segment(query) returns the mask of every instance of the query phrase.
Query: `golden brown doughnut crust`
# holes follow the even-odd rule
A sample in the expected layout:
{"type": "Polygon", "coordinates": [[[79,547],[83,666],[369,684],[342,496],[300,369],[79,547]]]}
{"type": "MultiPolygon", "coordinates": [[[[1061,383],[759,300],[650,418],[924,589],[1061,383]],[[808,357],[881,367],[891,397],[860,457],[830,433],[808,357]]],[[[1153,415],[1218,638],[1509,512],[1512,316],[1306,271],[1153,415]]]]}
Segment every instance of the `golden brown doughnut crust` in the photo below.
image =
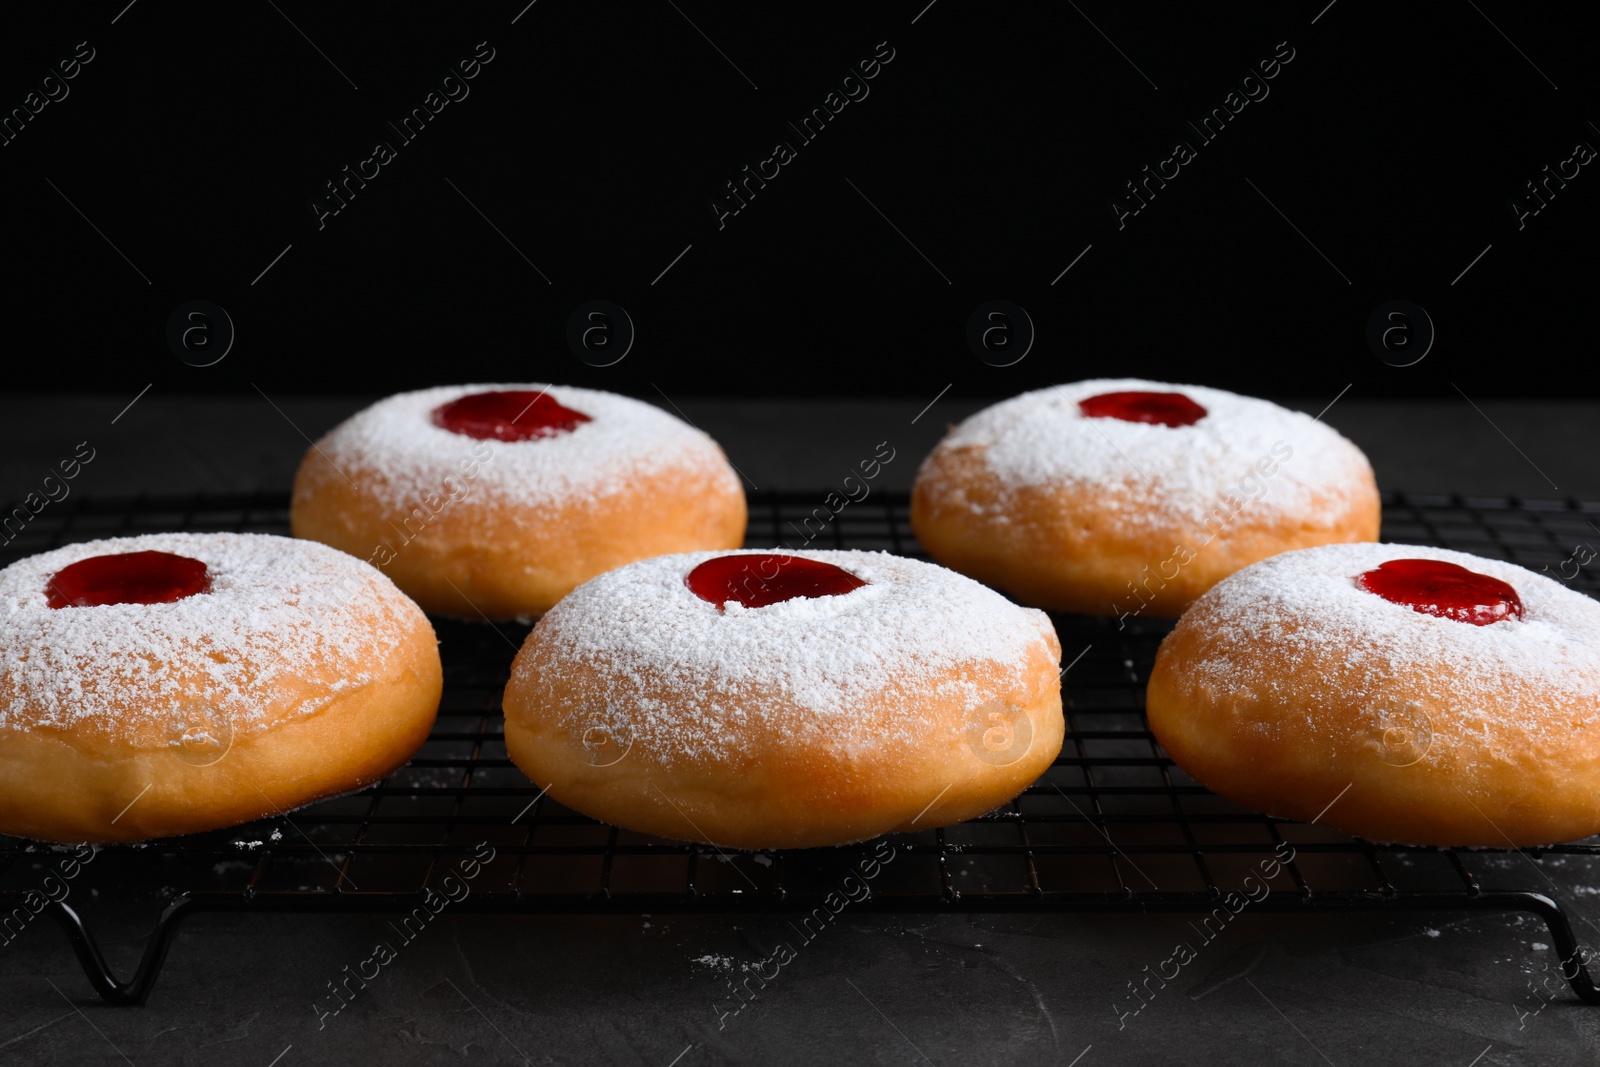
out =
{"type": "Polygon", "coordinates": [[[1370,470],[1354,494],[1322,497],[1307,514],[1320,516],[1320,522],[1264,521],[1274,518],[1245,507],[1233,513],[1222,503],[1213,519],[1196,531],[1176,523],[1133,528],[1123,518],[1124,509],[1111,502],[1120,490],[1038,485],[1014,491],[1006,505],[1007,522],[993,522],[971,506],[998,507],[1003,488],[974,449],[937,450],[927,461],[914,486],[911,509],[912,530],[933,559],[1039,608],[1089,615],[1139,615],[1174,618],[1216,582],[1243,567],[1280,552],[1326,544],[1376,540],[1380,528],[1381,498],[1370,470]]]}
{"type": "Polygon", "coordinates": [[[341,680],[342,671],[282,683],[280,700],[265,712],[276,723],[265,731],[235,738],[221,756],[186,754],[172,747],[170,733],[153,725],[127,743],[82,736],[60,729],[0,729],[0,833],[60,842],[127,842],[204,831],[287,812],[319,799],[354,791],[403,766],[426,740],[434,721],[442,689],[441,668],[433,629],[419,616],[417,625],[387,663],[375,665],[379,680],[354,692],[334,698],[331,687],[341,680]],[[297,715],[301,706],[327,702],[315,715],[297,715]]]}
{"type": "Polygon", "coordinates": [[[371,561],[427,612],[450,617],[504,619],[541,615],[579,584],[596,575],[641,558],[705,548],[735,548],[742,544],[748,516],[743,493],[695,470],[668,471],[638,482],[625,493],[531,509],[478,495],[447,506],[401,544],[396,531],[406,515],[390,511],[364,486],[365,471],[349,470],[353,486],[315,449],[306,452],[296,476],[291,520],[294,536],[319,541],[366,560],[380,543],[396,546],[371,561]]]}
{"type": "MultiPolygon", "coordinates": [[[[539,678],[537,668],[506,692],[506,743],[509,756],[535,783],[550,783],[550,795],[562,804],[608,823],[676,840],[692,840],[729,848],[760,849],[831,845],[867,839],[884,833],[930,829],[980,816],[1022,792],[1046,770],[1060,750],[1065,728],[1056,665],[1059,647],[1031,656],[1027,667],[1035,682],[1031,690],[1011,689],[998,697],[1017,705],[1028,720],[1033,742],[1022,758],[1000,767],[977,757],[968,741],[967,726],[971,708],[926,700],[910,714],[946,724],[913,754],[885,748],[865,759],[830,748],[824,736],[797,738],[767,735],[759,738],[760,756],[735,765],[695,764],[665,768],[630,750],[616,765],[596,766],[594,749],[585,746],[583,738],[549,726],[550,719],[531,706],[529,694],[537,689],[580,708],[586,680],[579,671],[561,680],[539,678]]],[[[852,710],[864,720],[891,723],[909,713],[901,701],[885,699],[852,710]]],[[[782,702],[777,694],[750,694],[749,699],[782,702]]]]}
{"type": "MultiPolygon", "coordinates": [[[[1587,616],[1586,635],[1573,631],[1568,649],[1552,643],[1547,656],[1570,658],[1568,680],[1559,686],[1540,679],[1542,667],[1525,675],[1496,669],[1472,680],[1446,662],[1421,660],[1402,650],[1389,631],[1345,632],[1326,640],[1297,640],[1297,627],[1313,632],[1325,622],[1308,613],[1291,623],[1279,613],[1221,597],[1231,584],[1293,559],[1284,555],[1233,576],[1191,607],[1160,647],[1146,693],[1150,729],[1178,765],[1209,789],[1240,805],[1279,817],[1313,821],[1380,842],[1487,847],[1532,846],[1579,839],[1600,831],[1600,648],[1592,645],[1600,604],[1513,565],[1414,546],[1360,545],[1384,555],[1346,569],[1358,574],[1383,558],[1444,558],[1513,583],[1528,606],[1529,618],[1547,626],[1553,612],[1587,616]]],[[[1465,638],[1527,622],[1501,622],[1488,627],[1418,616],[1415,624],[1465,638]]]]}

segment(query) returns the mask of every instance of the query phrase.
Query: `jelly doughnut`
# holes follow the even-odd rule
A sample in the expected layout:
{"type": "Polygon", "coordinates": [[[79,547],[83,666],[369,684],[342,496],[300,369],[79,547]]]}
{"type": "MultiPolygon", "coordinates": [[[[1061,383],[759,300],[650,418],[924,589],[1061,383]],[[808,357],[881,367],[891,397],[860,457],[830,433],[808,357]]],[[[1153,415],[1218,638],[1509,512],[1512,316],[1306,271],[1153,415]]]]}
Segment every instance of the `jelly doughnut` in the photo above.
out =
{"type": "Polygon", "coordinates": [[[362,787],[403,764],[425,740],[435,717],[443,682],[435,636],[424,614],[375,568],[321,544],[258,534],[174,532],[73,544],[19,561],[0,572],[0,833],[64,842],[131,841],[230,826],[362,787]]]}
{"type": "Polygon", "coordinates": [[[503,701],[507,750],[520,769],[563,805],[623,828],[724,847],[756,848],[828,845],[950,824],[991,811],[1031,784],[1058,754],[1063,736],[1057,636],[1044,613],[1015,605],[977,583],[935,565],[881,553],[847,551],[747,552],[669,555],[620,568],[581,585],[538,622],[514,661],[503,701]]]}
{"type": "Polygon", "coordinates": [[[1175,616],[1196,597],[1231,572],[1279,552],[1328,543],[1375,540],[1379,531],[1380,501],[1371,466],[1356,446],[1316,419],[1264,401],[1214,389],[1126,380],[1089,380],[1023,394],[980,411],[951,430],[922,464],[914,486],[911,515],[914,532],[934,559],[1038,607],[1086,614],[1175,616]]]}
{"type": "Polygon", "coordinates": [[[606,392],[545,385],[448,386],[392,396],[350,417],[308,450],[295,479],[290,522],[296,536],[321,541],[375,564],[428,612],[467,619],[536,617],[587,578],[635,560],[665,553],[736,547],[742,543],[747,515],[741,481],[710,437],[650,404],[606,392]]]}
{"type": "Polygon", "coordinates": [[[1600,831],[1600,602],[1516,565],[1448,550],[1389,544],[1351,544],[1285,553],[1237,572],[1196,601],[1161,645],[1147,690],[1148,719],[1156,737],[1180,767],[1210,789],[1237,803],[1278,816],[1309,820],[1379,841],[1424,845],[1526,846],[1573,840],[1600,831]]]}

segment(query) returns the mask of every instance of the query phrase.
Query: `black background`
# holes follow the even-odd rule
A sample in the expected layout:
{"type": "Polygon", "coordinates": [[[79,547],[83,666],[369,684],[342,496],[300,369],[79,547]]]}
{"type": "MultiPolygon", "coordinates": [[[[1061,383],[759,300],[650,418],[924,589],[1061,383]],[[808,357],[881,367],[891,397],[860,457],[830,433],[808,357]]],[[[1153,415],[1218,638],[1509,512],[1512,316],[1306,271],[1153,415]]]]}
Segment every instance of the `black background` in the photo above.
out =
{"type": "Polygon", "coordinates": [[[976,4],[945,0],[859,5],[628,4],[314,5],[295,0],[221,6],[117,1],[10,12],[0,51],[0,109],[14,108],[82,40],[96,56],[0,153],[8,266],[1,331],[11,387],[179,391],[383,393],[450,381],[543,380],[646,394],[871,396],[1002,395],[1079,377],[1130,374],[1270,395],[1448,395],[1594,395],[1589,306],[1600,182],[1591,163],[1520,230],[1509,201],[1582,140],[1597,146],[1592,8],[1466,2],[1396,6],[1363,0],[1249,5],[976,4]],[[1295,55],[1210,145],[1120,230],[1109,203],[1209,111],[1282,41],[1295,55]],[[564,341],[568,314],[593,297],[625,306],[638,329],[633,351],[612,368],[585,366],[564,341]],[[1428,309],[1439,337],[1421,364],[1396,369],[1377,358],[1363,339],[1371,310],[1400,297],[1428,309]],[[1022,304],[1038,329],[1028,358],[1003,369],[984,364],[966,346],[967,316],[994,297],[1022,304]],[[191,368],[169,351],[164,334],[173,308],[198,297],[226,308],[238,337],[220,364],[191,368]],[[415,106],[483,40],[495,57],[410,145],[384,126],[415,106]],[[895,55],[810,145],[788,130],[882,41],[895,55]],[[320,229],[310,202],[382,138],[398,157],[320,229]],[[798,157],[720,229],[710,202],[784,138],[798,157]]]}

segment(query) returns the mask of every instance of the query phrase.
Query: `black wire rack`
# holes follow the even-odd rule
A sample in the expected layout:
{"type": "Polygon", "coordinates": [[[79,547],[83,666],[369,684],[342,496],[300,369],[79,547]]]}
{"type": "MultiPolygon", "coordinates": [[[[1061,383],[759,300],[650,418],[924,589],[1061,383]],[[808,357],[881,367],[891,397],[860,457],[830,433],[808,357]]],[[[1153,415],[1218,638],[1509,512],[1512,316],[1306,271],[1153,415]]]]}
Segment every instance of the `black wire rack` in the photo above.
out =
{"type": "MultiPolygon", "coordinates": [[[[735,853],[618,830],[564,808],[531,784],[506,757],[499,703],[511,660],[528,628],[438,621],[446,685],[435,731],[411,763],[364,791],[228,830],[98,850],[67,884],[59,872],[70,853],[0,836],[0,942],[10,942],[33,917],[48,912],[63,926],[91,984],[108,1003],[140,1004],[149,996],[181,920],[196,912],[384,912],[424,919],[447,904],[452,913],[815,913],[848,896],[854,910],[1196,913],[1202,933],[1242,912],[1525,912],[1543,919],[1572,991],[1590,1005],[1600,1000],[1554,882],[1537,860],[1549,853],[1600,857],[1600,839],[1523,852],[1521,886],[1494,888],[1509,851],[1392,847],[1238,808],[1195,784],[1158,747],[1144,715],[1144,686],[1167,620],[1054,617],[1064,650],[1067,739],[1055,764],[1018,799],[969,823],[844,848],[735,853]],[[169,898],[130,980],[114,976],[74,905],[85,887],[141,887],[169,898]]],[[[1600,596],[1600,563],[1586,565],[1600,539],[1600,503],[1395,494],[1384,503],[1384,540],[1445,546],[1515,562],[1600,596]]],[[[279,495],[71,499],[47,505],[0,549],[0,564],[69,542],[160,530],[288,533],[287,502],[279,495]]],[[[921,556],[908,527],[906,495],[879,492],[830,514],[819,495],[768,492],[752,496],[750,546],[876,549],[921,556]]]]}

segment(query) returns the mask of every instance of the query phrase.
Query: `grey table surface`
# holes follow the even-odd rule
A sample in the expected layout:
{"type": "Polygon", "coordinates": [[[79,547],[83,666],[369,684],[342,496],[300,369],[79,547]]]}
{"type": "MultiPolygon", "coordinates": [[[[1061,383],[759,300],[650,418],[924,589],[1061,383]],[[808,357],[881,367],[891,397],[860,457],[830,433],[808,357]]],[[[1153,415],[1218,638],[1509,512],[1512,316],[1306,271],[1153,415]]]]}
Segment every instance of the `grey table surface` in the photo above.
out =
{"type": "MultiPolygon", "coordinates": [[[[1025,916],[849,915],[814,940],[744,1010],[726,1016],[730,984],[776,940],[783,918],[694,916],[502,918],[442,915],[340,1014],[320,1019],[314,1006],[343,968],[365,958],[384,931],[383,917],[197,916],[186,921],[148,1006],[108,1008],[91,993],[65,941],[50,923],[37,923],[0,952],[0,1064],[201,1064],[285,1067],[316,1063],[613,1063],[684,1067],[722,1063],[1145,1064],[1591,1064],[1600,1060],[1600,1011],[1562,992],[1540,999],[1530,989],[1556,963],[1543,925],[1528,917],[1449,914],[1308,917],[1246,913],[1136,1015],[1125,1013],[1128,984],[1190,934],[1184,916],[1033,915],[1025,916]]],[[[23,496],[83,440],[97,451],[71,491],[101,496],[143,492],[285,491],[307,442],[361,405],[362,399],[254,395],[227,399],[145,394],[130,409],[128,396],[0,396],[0,499],[23,496]]],[[[1384,489],[1600,500],[1600,404],[1575,401],[1381,401],[1343,396],[1324,418],[1368,451],[1384,489]]],[[[884,484],[908,488],[919,460],[946,427],[981,403],[924,397],[865,402],[735,401],[659,397],[716,437],[755,486],[826,491],[883,440],[896,450],[884,484]]],[[[1587,945],[1600,943],[1600,861],[1508,856],[1488,860],[1507,884],[1544,889],[1565,901],[1587,945]]],[[[163,900],[108,892],[83,903],[114,966],[129,974],[163,900]]],[[[1288,404],[1316,413],[1327,397],[1288,404]]]]}

